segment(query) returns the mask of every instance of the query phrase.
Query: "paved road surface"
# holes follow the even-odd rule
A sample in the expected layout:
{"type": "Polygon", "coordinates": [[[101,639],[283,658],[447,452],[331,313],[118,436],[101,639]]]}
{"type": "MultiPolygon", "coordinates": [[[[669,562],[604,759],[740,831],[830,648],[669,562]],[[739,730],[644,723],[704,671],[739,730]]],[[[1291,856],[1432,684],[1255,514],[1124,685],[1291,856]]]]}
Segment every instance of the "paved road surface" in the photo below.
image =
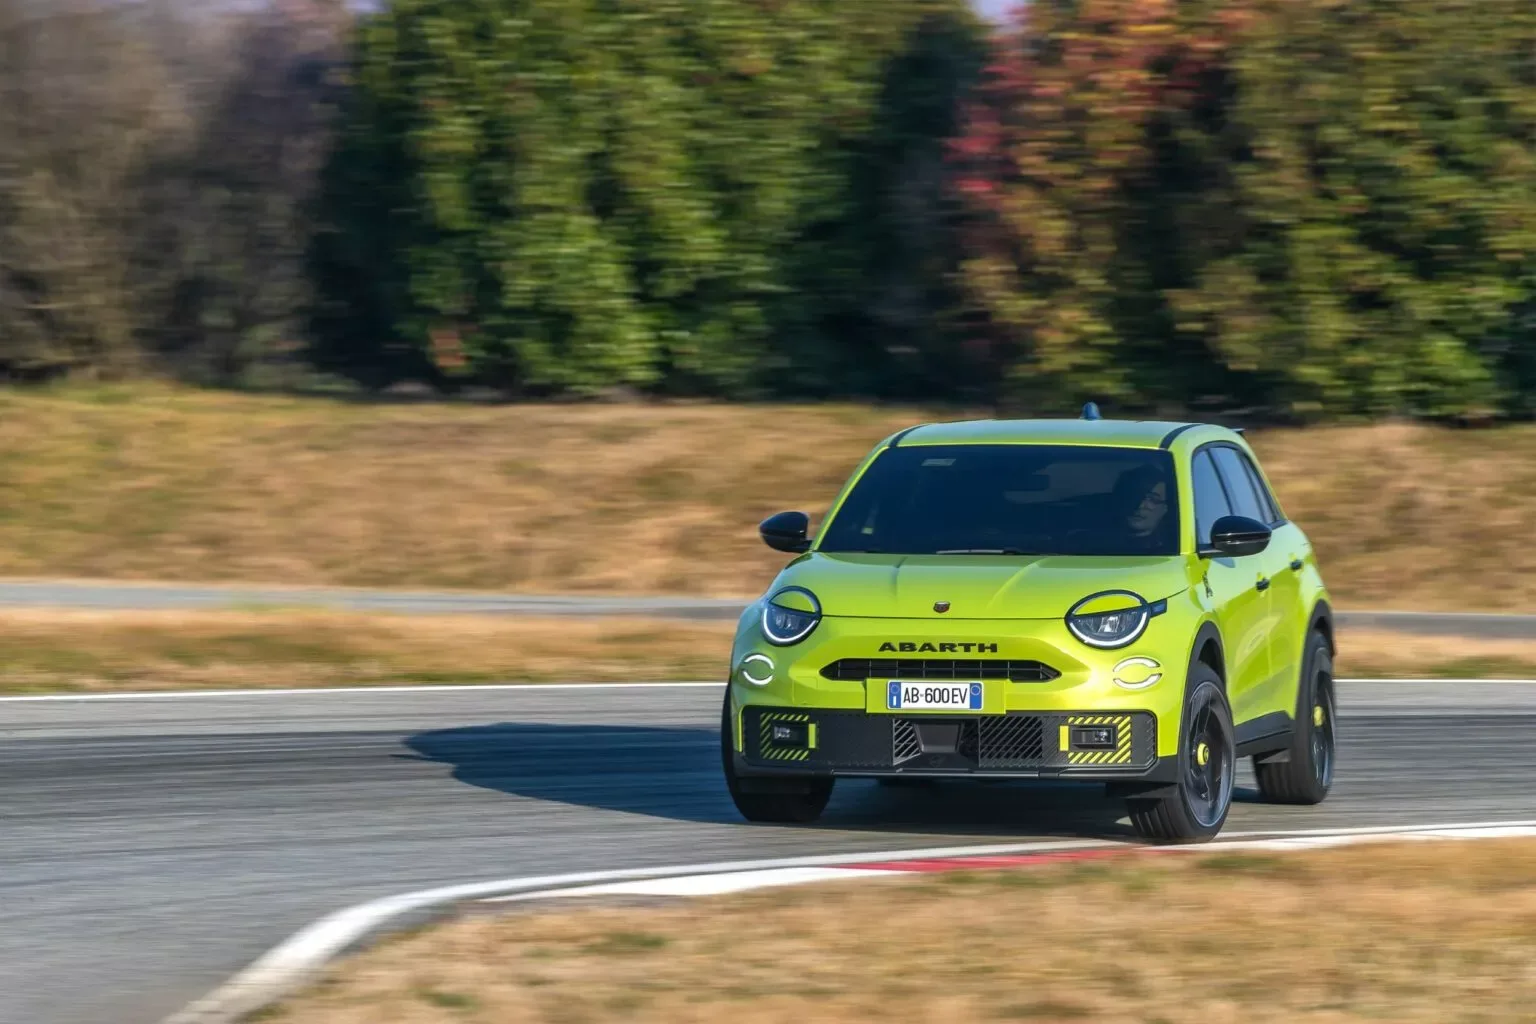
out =
{"type": "MultiPolygon", "coordinates": [[[[419,614],[498,614],[587,617],[633,615],[700,620],[735,620],[747,603],[736,599],[501,594],[481,592],[419,592],[338,588],[13,580],[0,583],[0,607],[49,607],[118,610],[174,610],[270,607],[312,607],[419,614]]],[[[1437,635],[1456,635],[1492,638],[1536,638],[1536,615],[1359,611],[1339,612],[1340,625],[1437,635]]]]}
{"type": "MultiPolygon", "coordinates": [[[[492,689],[104,700],[0,701],[0,1020],[7,1024],[150,1024],[207,990],[284,936],[326,912],[375,896],[448,883],[528,874],[1063,835],[1122,836],[1117,806],[1102,802],[1096,789],[1017,790],[955,784],[938,795],[845,782],[818,828],[756,827],[740,823],[722,790],[717,765],[718,687],[650,689],[492,689]]],[[[1410,686],[1344,685],[1340,700],[1343,755],[1336,794],[1319,809],[1269,807],[1242,793],[1229,830],[1536,819],[1536,685],[1423,683],[1410,686]]]]}

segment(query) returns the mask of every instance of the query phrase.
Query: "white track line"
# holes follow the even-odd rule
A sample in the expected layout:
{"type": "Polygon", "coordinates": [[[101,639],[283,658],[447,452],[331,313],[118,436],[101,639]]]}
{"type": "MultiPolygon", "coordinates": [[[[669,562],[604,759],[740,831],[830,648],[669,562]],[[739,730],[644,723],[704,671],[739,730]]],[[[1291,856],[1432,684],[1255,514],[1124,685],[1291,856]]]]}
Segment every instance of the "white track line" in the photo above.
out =
{"type": "Polygon", "coordinates": [[[816,882],[862,878],[900,878],[897,872],[849,867],[781,867],[750,871],[689,875],[683,877],[654,879],[539,891],[487,899],[481,902],[496,903],[558,899],[605,895],[630,895],[678,898],[728,894],[763,888],[798,885],[816,882]]]}
{"type": "MultiPolygon", "coordinates": [[[[695,875],[537,891],[484,899],[484,903],[506,903],[604,896],[633,896],[686,898],[727,894],[765,888],[792,886],[816,882],[903,878],[911,875],[913,868],[903,862],[926,859],[907,857],[869,867],[827,867],[773,868],[753,871],[695,875]]],[[[1263,839],[1219,841],[1222,849],[1286,851],[1304,849],[1322,849],[1375,841],[1426,841],[1451,839],[1536,837],[1536,825],[1521,826],[1499,824],[1488,826],[1466,826],[1418,831],[1344,832],[1322,835],[1290,835],[1263,839]]],[[[1125,846],[1126,853],[1187,854],[1210,850],[1205,844],[1156,847],[1125,846]]],[[[946,858],[948,864],[965,864],[967,858],[946,858]]],[[[1023,867],[1027,864],[1001,865],[1023,867]]],[[[994,858],[990,866],[999,866],[994,858]]],[[[939,870],[956,870],[948,866],[939,870]]]]}
{"type": "Polygon", "coordinates": [[[1496,683],[1529,684],[1536,683],[1536,679],[1526,678],[1484,677],[1416,677],[1394,678],[1367,678],[1340,678],[1334,681],[1339,683],[1398,684],[1427,683],[1466,684],[1479,683],[1496,683]]]}
{"type": "MultiPolygon", "coordinates": [[[[716,681],[655,682],[556,683],[458,684],[326,687],[276,689],[158,691],[141,691],[98,693],[75,693],[0,696],[0,703],[147,700],[189,700],[235,698],[354,695],[385,695],[419,693],[455,693],[533,691],[722,688],[724,683],[716,681]]],[[[1536,685],[1536,678],[1473,678],[1405,677],[1401,678],[1340,678],[1335,681],[1341,684],[1417,684],[1428,683],[1461,684],[1487,683],[1536,685]]]]}
{"type": "MultiPolygon", "coordinates": [[[[914,849],[537,876],[442,887],[392,896],[349,907],[320,919],[280,944],[210,994],[167,1019],[163,1024],[229,1024],[274,1002],[313,978],[330,960],[388,930],[442,915],[451,907],[471,901],[487,902],[523,894],[576,895],[613,884],[673,879],[673,891],[737,891],[750,887],[750,874],[759,873],[760,884],[794,884],[825,879],[825,869],[852,868],[834,873],[837,878],[888,877],[896,872],[860,871],[857,867],[884,862],[1114,848],[1134,850],[1136,845],[1102,841],[1057,841],[914,849]]],[[[1234,833],[1213,843],[1177,849],[1196,851],[1225,847],[1280,849],[1305,848],[1385,839],[1506,837],[1536,835],[1536,820],[1348,829],[1234,833]]]]}

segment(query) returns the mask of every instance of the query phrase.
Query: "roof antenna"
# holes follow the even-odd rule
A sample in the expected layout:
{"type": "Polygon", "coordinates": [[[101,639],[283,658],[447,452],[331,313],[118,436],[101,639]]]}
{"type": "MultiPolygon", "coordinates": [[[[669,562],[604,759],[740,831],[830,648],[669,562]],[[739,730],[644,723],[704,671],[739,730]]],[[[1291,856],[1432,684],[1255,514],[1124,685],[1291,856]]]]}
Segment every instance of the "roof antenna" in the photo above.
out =
{"type": "Polygon", "coordinates": [[[1102,419],[1097,404],[1091,401],[1084,405],[1081,418],[1085,420],[1097,421],[1102,419]]]}

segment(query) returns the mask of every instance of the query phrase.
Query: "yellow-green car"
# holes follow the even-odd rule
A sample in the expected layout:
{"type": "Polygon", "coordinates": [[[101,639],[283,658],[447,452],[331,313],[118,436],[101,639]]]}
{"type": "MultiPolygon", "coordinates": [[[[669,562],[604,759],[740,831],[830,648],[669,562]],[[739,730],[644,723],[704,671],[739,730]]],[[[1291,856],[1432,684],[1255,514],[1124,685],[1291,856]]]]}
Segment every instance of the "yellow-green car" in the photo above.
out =
{"type": "Polygon", "coordinates": [[[722,717],[722,761],[729,790],[740,812],[752,821],[807,822],[821,815],[838,777],[873,777],[888,781],[959,777],[1098,780],[1126,801],[1134,829],[1149,840],[1198,841],[1216,836],[1228,815],[1237,758],[1252,756],[1261,793],[1272,802],[1318,803],[1330,790],[1335,757],[1332,617],[1308,537],[1286,517],[1242,434],[1213,424],[1102,420],[1091,405],[1080,420],[988,420],[915,426],[883,440],[854,472],[812,540],[804,512],[781,512],[760,524],[764,542],[795,557],[739,620],[722,717]]]}

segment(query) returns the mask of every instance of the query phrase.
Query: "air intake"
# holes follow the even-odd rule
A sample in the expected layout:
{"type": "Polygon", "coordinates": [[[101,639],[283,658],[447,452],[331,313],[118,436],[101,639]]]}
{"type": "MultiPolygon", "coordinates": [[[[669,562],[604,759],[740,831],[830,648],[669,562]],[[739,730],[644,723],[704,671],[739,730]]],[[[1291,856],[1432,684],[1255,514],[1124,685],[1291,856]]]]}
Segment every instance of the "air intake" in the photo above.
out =
{"type": "Polygon", "coordinates": [[[1044,682],[1059,678],[1060,672],[1038,661],[1018,660],[999,660],[870,659],[844,658],[825,666],[820,673],[824,678],[842,681],[863,681],[871,679],[912,681],[947,680],[1010,680],[1016,682],[1044,682]]]}

